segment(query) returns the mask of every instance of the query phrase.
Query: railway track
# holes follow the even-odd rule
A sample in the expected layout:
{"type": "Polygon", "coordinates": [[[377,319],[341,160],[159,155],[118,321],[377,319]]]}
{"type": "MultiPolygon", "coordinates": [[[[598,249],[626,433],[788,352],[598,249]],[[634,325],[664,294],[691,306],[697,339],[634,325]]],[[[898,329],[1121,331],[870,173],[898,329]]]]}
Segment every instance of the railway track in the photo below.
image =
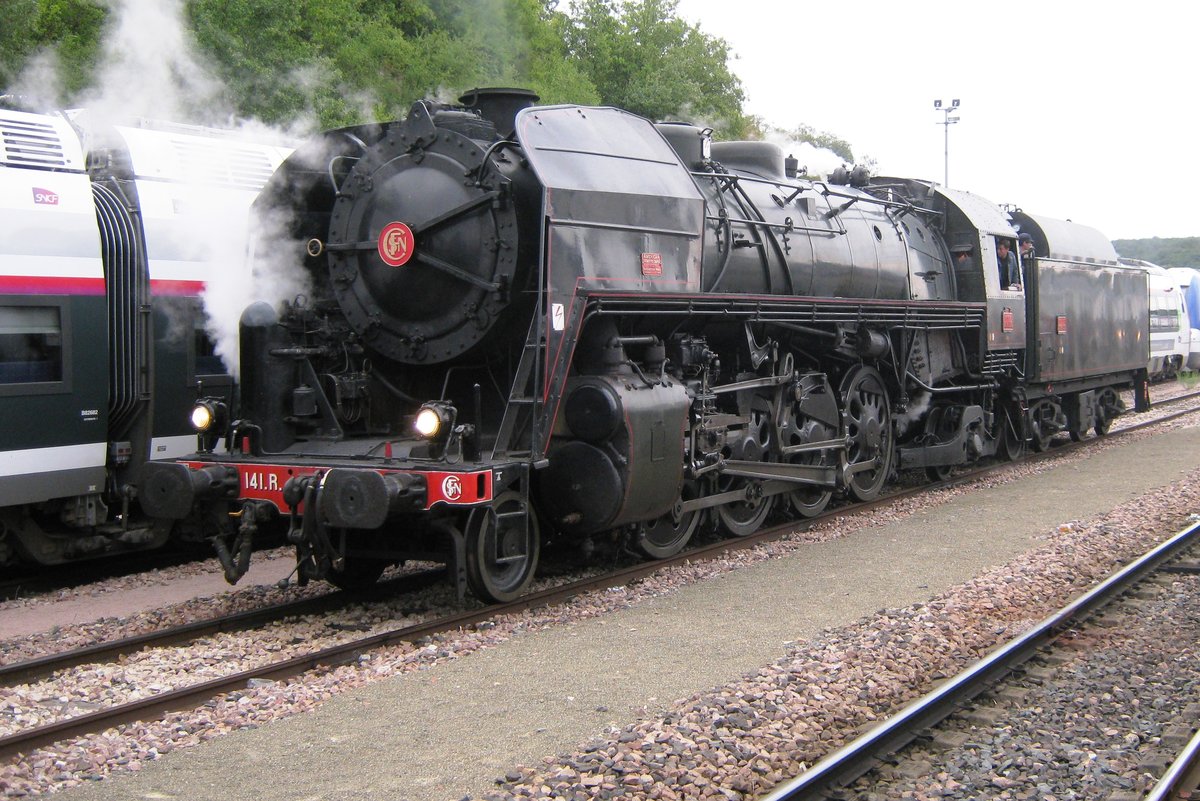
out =
{"type": "MultiPolygon", "coordinates": [[[[38,727],[0,738],[0,758],[9,758],[42,746],[131,721],[149,718],[169,711],[194,707],[220,694],[241,689],[254,680],[280,680],[316,667],[350,663],[369,650],[475,625],[492,618],[558,602],[586,592],[631,582],[674,564],[715,558],[730,551],[750,548],[783,537],[831,516],[881,507],[941,486],[959,485],[977,481],[1009,467],[1008,463],[977,468],[940,482],[901,489],[869,503],[837,508],[809,521],[787,523],[767,528],[746,537],[696,547],[669,559],[643,563],[529,594],[508,604],[496,605],[366,637],[186,688],[162,692],[151,697],[38,727]]],[[[311,613],[344,605],[349,597],[324,598],[247,613],[236,620],[220,619],[99,646],[85,655],[77,652],[7,666],[0,673],[5,682],[24,681],[75,665],[109,659],[141,649],[195,639],[205,633],[251,628],[291,615],[311,613]]],[[[1124,427],[1109,434],[1110,439],[1194,413],[1197,409],[1188,409],[1124,427]]],[[[1031,460],[1058,459],[1098,440],[1086,440],[1076,443],[1063,443],[1031,460]]],[[[1178,397],[1177,402],[1200,396],[1196,394],[1178,397]]]]}
{"type": "MultiPolygon", "coordinates": [[[[992,652],[857,739],[824,758],[796,778],[776,788],[762,801],[803,801],[842,797],[855,781],[883,765],[896,763],[910,743],[931,738],[930,729],[971,704],[973,700],[1010,676],[1020,674],[1025,663],[1039,655],[1065,633],[1082,627],[1088,618],[1158,571],[1169,569],[1184,554],[1200,547],[1200,521],[1176,534],[1011,641],[992,652]]],[[[1161,785],[1164,799],[1181,787],[1185,776],[1196,770],[1200,741],[1199,734],[1161,785]]],[[[1200,566],[1194,562],[1174,569],[1193,573],[1200,572],[1200,566]]],[[[855,785],[850,794],[857,796],[873,790],[855,785]]]]}
{"type": "Polygon", "coordinates": [[[1159,781],[1145,797],[1145,801],[1172,801],[1176,799],[1185,799],[1196,798],[1200,787],[1200,731],[1197,731],[1159,781]]]}

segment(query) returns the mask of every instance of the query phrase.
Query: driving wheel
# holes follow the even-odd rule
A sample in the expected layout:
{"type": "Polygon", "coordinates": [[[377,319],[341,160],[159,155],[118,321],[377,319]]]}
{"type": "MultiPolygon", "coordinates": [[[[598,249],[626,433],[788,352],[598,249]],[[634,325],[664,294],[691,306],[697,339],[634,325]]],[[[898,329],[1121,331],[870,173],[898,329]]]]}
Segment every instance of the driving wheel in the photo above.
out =
{"type": "Polygon", "coordinates": [[[876,498],[886,482],[890,470],[894,443],[888,395],[882,376],[873,368],[862,365],[852,369],[843,379],[840,392],[848,442],[847,459],[851,469],[847,481],[847,489],[852,496],[862,502],[876,498]],[[855,470],[855,465],[871,464],[855,470]]]}

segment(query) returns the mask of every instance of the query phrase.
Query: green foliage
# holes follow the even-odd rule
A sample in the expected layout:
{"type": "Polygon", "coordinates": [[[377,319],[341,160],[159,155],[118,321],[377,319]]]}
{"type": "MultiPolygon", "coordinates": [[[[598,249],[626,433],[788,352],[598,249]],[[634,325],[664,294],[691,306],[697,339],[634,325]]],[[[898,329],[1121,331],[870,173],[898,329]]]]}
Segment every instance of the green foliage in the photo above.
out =
{"type": "Polygon", "coordinates": [[[744,97],[739,79],[729,69],[729,45],[722,39],[709,36],[676,15],[677,0],[578,0],[572,3],[572,16],[561,21],[568,54],[596,87],[603,102],[626,109],[655,120],[683,119],[711,126],[725,137],[743,137],[754,123],[741,111],[744,97]]]}
{"type": "MultiPolygon", "coordinates": [[[[556,9],[558,0],[183,0],[185,23],[203,61],[228,88],[227,99],[235,113],[278,124],[307,116],[315,126],[328,127],[402,115],[414,100],[432,95],[451,100],[470,87],[506,85],[532,88],[544,103],[608,104],[625,108],[653,119],[685,119],[715,127],[726,138],[753,135],[758,123],[743,113],[741,83],[731,71],[729,45],[677,17],[677,0],[575,0],[570,16],[556,9]]],[[[0,82],[12,83],[38,53],[52,52],[66,103],[77,102],[91,86],[110,19],[109,0],[0,0],[5,19],[32,20],[27,25],[0,25],[0,82]]]]}
{"type": "Polygon", "coordinates": [[[1114,240],[1113,245],[1121,257],[1140,259],[1165,267],[1179,267],[1200,268],[1200,237],[1170,238],[1155,238],[1146,239],[1114,240]]]}
{"type": "Polygon", "coordinates": [[[0,91],[13,87],[32,58],[44,52],[53,52],[57,60],[57,79],[62,90],[68,97],[87,87],[100,56],[102,39],[108,17],[105,5],[97,0],[0,0],[0,91]]]}
{"type": "Polygon", "coordinates": [[[829,150],[849,164],[855,163],[852,147],[847,141],[827,132],[819,131],[807,125],[800,125],[793,129],[780,132],[791,139],[800,142],[806,142],[816,147],[829,150]]]}
{"type": "Polygon", "coordinates": [[[385,3],[374,0],[193,0],[187,9],[200,48],[219,65],[220,77],[230,86],[241,114],[278,124],[303,113],[314,113],[321,128],[402,114],[413,99],[425,96],[442,86],[468,83],[477,67],[477,57],[466,41],[438,28],[436,15],[421,2],[385,3]]]}
{"type": "Polygon", "coordinates": [[[1200,381],[1200,372],[1183,370],[1178,373],[1177,380],[1182,386],[1189,390],[1193,389],[1200,381]]]}
{"type": "Polygon", "coordinates": [[[435,11],[450,32],[468,42],[476,56],[478,67],[472,83],[459,85],[460,90],[482,86],[511,86],[533,89],[545,104],[570,103],[593,104],[601,102],[596,88],[576,63],[568,59],[562,37],[562,14],[553,10],[554,0],[432,0],[435,11]]]}

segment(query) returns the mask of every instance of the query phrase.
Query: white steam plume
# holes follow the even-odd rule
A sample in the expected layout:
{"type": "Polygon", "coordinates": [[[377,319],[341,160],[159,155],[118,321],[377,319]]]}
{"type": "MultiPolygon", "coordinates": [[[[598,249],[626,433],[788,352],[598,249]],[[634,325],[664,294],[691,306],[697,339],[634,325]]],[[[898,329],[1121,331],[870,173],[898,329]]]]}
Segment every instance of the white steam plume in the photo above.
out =
{"type": "Polygon", "coordinates": [[[845,159],[830,150],[817,147],[808,142],[796,140],[777,130],[771,130],[766,133],[765,140],[780,146],[786,156],[794,156],[802,168],[807,167],[808,175],[812,177],[827,176],[834,170],[840,167],[845,163],[845,159]]]}
{"type": "Polygon", "coordinates": [[[202,62],[187,34],[183,21],[182,0],[109,0],[113,21],[110,35],[105,41],[97,88],[83,97],[83,103],[94,113],[105,113],[115,118],[138,116],[213,124],[228,120],[232,115],[223,84],[209,67],[202,62]]]}
{"type": "MultiPolygon", "coordinates": [[[[112,16],[95,87],[73,101],[86,111],[73,116],[90,131],[104,130],[109,124],[140,126],[139,118],[213,126],[236,130],[247,142],[285,147],[318,128],[313,117],[300,118],[283,128],[236,117],[228,89],[195,47],[185,23],[183,0],[106,0],[112,16]]],[[[214,178],[222,164],[199,160],[171,186],[177,206],[175,220],[160,224],[170,231],[171,246],[180,257],[203,270],[205,326],[224,364],[236,376],[238,368],[238,319],[246,306],[261,299],[277,307],[307,290],[308,277],[303,268],[302,246],[286,237],[286,221],[264,220],[260,231],[247,213],[250,196],[218,185],[214,178]],[[253,271],[247,256],[253,241],[258,254],[253,271]]],[[[52,52],[39,54],[24,71],[15,89],[42,109],[66,105],[56,77],[57,59],[52,52]]],[[[295,77],[299,86],[313,83],[317,77],[300,69],[295,77]]],[[[182,320],[170,330],[186,335],[182,320]]],[[[370,99],[354,98],[366,110],[370,99]]],[[[182,132],[206,136],[203,131],[182,132]]]]}

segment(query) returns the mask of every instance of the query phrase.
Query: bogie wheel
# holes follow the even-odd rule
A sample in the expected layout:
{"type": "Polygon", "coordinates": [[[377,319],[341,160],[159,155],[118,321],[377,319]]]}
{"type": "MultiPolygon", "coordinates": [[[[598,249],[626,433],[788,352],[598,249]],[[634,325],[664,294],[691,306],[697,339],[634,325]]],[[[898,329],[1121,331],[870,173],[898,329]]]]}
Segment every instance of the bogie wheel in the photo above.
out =
{"type": "Polygon", "coordinates": [[[927,466],[925,470],[927,478],[933,482],[938,482],[946,480],[951,474],[953,467],[949,465],[939,465],[935,466],[927,466]]]}
{"type": "Polygon", "coordinates": [[[348,557],[342,570],[330,569],[325,577],[328,582],[341,590],[348,591],[353,591],[365,589],[375,585],[385,569],[392,563],[387,560],[368,558],[348,557]]]}
{"type": "Polygon", "coordinates": [[[1019,408],[1005,403],[1000,412],[1001,420],[1000,425],[998,455],[1003,459],[1014,463],[1024,455],[1025,443],[1021,433],[1022,428],[1020,417],[1021,412],[1019,408]]]}
{"type": "Polygon", "coordinates": [[[653,559],[667,558],[680,552],[689,542],[697,527],[700,519],[700,511],[683,513],[677,507],[683,502],[697,497],[696,485],[692,482],[686,482],[675,509],[654,520],[640,524],[637,533],[637,546],[642,553],[653,559]]]}
{"type": "Polygon", "coordinates": [[[887,480],[891,468],[894,440],[888,395],[882,376],[873,367],[859,366],[851,370],[841,382],[841,396],[848,437],[847,459],[851,467],[872,460],[875,466],[850,473],[847,488],[852,496],[861,501],[870,501],[877,497],[887,480]]]}
{"type": "Polygon", "coordinates": [[[489,507],[476,508],[470,515],[465,529],[467,581],[472,593],[481,600],[501,603],[513,600],[523,593],[535,575],[540,549],[540,538],[536,515],[531,513],[523,496],[516,491],[507,491],[498,496],[489,507]]]}
{"type": "MultiPolygon", "coordinates": [[[[926,420],[925,432],[931,441],[940,443],[948,440],[956,434],[957,424],[957,417],[949,413],[946,407],[935,407],[930,412],[926,420]]],[[[924,467],[926,476],[931,482],[940,482],[946,480],[950,475],[953,469],[951,465],[932,465],[924,467]]]]}

